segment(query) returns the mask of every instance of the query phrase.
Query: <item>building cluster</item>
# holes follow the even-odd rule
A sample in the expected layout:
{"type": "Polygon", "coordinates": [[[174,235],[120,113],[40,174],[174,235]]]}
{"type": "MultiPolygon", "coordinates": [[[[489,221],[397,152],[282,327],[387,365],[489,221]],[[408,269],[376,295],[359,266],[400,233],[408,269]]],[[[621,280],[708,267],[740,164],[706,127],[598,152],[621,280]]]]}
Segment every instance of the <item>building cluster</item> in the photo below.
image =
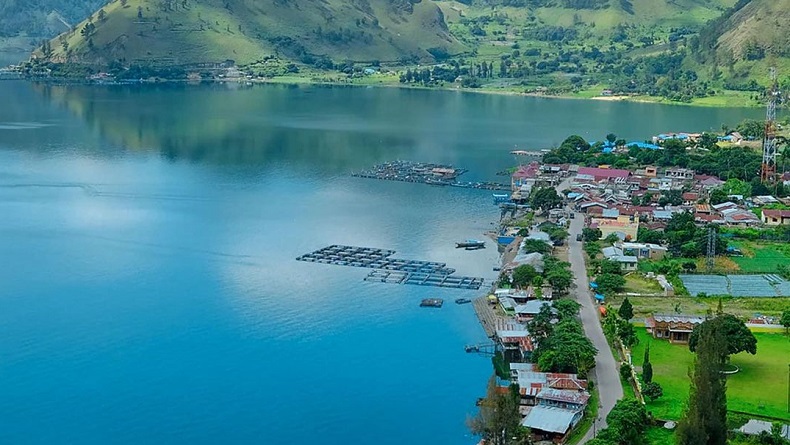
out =
{"type": "Polygon", "coordinates": [[[790,211],[784,210],[764,209],[760,218],[752,209],[773,204],[788,204],[784,201],[772,196],[747,197],[736,195],[728,195],[728,201],[712,205],[708,204],[712,190],[722,186],[725,182],[713,176],[697,174],[692,169],[680,168],[668,168],[661,171],[656,167],[649,166],[632,172],[628,170],[602,167],[581,167],[573,181],[571,191],[567,198],[572,200],[576,209],[586,215],[589,221],[589,227],[600,229],[604,237],[613,233],[625,241],[635,240],[639,228],[662,229],[676,212],[691,212],[696,222],[735,226],[790,225],[790,211]],[[674,204],[662,202],[662,198],[673,194],[680,197],[674,204]]]}
{"type": "Polygon", "coordinates": [[[535,364],[529,363],[535,344],[526,325],[550,302],[539,298],[533,287],[525,290],[505,289],[497,289],[493,300],[497,302],[509,317],[498,322],[494,338],[497,343],[497,349],[502,352],[505,360],[509,364],[510,380],[500,381],[500,391],[508,391],[510,385],[518,385],[520,405],[519,410],[522,416],[521,424],[531,430],[534,441],[547,440],[557,443],[563,442],[581,419],[590,397],[588,390],[588,382],[574,374],[541,372],[535,364]]]}

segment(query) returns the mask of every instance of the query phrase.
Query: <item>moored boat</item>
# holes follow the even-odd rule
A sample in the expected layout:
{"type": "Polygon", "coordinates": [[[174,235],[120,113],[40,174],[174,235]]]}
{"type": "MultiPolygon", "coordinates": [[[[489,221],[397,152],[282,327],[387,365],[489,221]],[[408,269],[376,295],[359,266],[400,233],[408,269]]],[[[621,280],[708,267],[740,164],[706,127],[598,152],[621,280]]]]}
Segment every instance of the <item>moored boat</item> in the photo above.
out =
{"type": "Polygon", "coordinates": [[[484,248],[485,246],[485,242],[483,241],[475,240],[471,239],[463,242],[457,242],[456,244],[456,248],[473,248],[471,249],[484,248]]]}

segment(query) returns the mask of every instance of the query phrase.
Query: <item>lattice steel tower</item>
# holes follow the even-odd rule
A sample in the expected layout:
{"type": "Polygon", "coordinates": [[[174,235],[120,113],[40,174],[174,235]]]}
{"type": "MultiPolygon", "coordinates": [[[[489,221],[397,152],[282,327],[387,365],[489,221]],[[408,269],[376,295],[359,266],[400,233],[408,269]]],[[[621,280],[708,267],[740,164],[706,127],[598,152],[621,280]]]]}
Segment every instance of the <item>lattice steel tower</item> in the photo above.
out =
{"type": "Polygon", "coordinates": [[[780,95],[777,78],[776,69],[772,67],[770,71],[771,85],[770,89],[767,93],[767,106],[763,145],[763,156],[761,170],[761,180],[764,182],[771,182],[775,181],[776,167],[776,111],[777,103],[780,98],[780,95]]]}
{"type": "Polygon", "coordinates": [[[708,229],[707,242],[706,267],[707,271],[710,272],[714,269],[714,263],[716,252],[716,247],[717,235],[715,226],[709,225],[708,229]]]}

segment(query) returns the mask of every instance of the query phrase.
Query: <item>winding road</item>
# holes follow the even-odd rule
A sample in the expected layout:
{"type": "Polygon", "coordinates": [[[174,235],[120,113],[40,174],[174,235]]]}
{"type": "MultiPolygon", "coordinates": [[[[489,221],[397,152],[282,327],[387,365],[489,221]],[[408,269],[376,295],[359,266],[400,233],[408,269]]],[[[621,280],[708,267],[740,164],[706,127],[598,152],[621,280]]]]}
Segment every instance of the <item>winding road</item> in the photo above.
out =
{"type": "Polygon", "coordinates": [[[623,391],[620,381],[618,367],[603,332],[597,312],[598,308],[593,299],[589,287],[582,247],[582,242],[576,240],[576,235],[581,233],[584,226],[584,220],[581,216],[571,220],[569,242],[569,257],[574,278],[576,300],[581,304],[580,317],[586,334],[598,351],[595,362],[593,378],[599,393],[599,405],[598,418],[594,420],[593,426],[578,443],[583,444],[594,437],[596,431],[606,427],[606,417],[617,401],[623,397],[623,391]]]}

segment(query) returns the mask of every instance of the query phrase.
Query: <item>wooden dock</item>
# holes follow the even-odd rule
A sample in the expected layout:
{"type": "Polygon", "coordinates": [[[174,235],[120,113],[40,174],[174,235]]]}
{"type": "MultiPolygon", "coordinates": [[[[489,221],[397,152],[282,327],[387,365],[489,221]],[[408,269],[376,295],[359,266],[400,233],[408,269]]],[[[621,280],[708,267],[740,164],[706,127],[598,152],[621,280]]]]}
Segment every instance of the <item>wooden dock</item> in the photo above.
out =
{"type": "Polygon", "coordinates": [[[473,300],[473,305],[476,313],[486,333],[489,338],[493,337],[496,333],[497,326],[501,324],[500,319],[501,317],[496,314],[495,309],[488,301],[487,296],[482,296],[473,300]]]}

